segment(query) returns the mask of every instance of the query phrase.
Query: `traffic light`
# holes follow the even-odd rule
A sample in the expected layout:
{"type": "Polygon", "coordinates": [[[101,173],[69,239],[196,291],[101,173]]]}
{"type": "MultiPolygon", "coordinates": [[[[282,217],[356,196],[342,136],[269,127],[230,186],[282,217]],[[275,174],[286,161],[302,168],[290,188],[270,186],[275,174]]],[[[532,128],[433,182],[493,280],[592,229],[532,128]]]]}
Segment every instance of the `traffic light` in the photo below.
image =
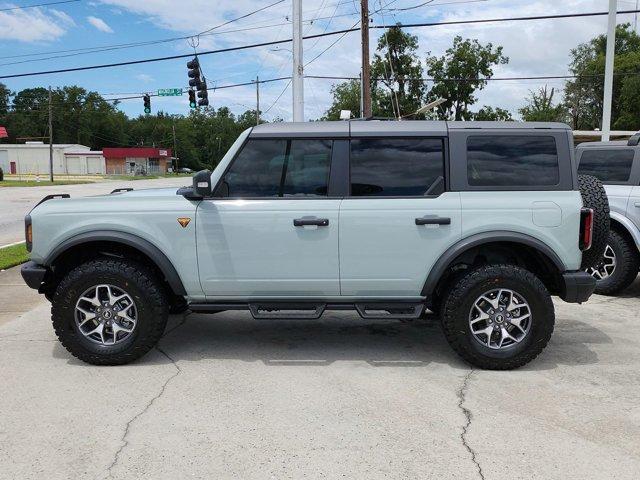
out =
{"type": "Polygon", "coordinates": [[[150,96],[149,94],[145,94],[143,98],[144,104],[144,113],[149,114],[151,113],[151,103],[150,96]]]}
{"type": "Polygon", "coordinates": [[[189,103],[191,108],[195,108],[198,106],[208,106],[209,104],[206,79],[203,77],[198,58],[196,57],[187,63],[190,90],[189,91],[189,103]],[[197,103],[196,100],[196,94],[197,96],[197,103]],[[195,86],[195,92],[193,89],[195,86]]]}
{"type": "Polygon", "coordinates": [[[197,57],[196,57],[187,63],[188,70],[189,84],[190,87],[197,87],[201,83],[200,74],[200,68],[199,61],[197,57]]]}
{"type": "Polygon", "coordinates": [[[198,91],[197,93],[198,101],[198,106],[209,106],[208,93],[206,79],[205,79],[196,87],[198,91]]]}

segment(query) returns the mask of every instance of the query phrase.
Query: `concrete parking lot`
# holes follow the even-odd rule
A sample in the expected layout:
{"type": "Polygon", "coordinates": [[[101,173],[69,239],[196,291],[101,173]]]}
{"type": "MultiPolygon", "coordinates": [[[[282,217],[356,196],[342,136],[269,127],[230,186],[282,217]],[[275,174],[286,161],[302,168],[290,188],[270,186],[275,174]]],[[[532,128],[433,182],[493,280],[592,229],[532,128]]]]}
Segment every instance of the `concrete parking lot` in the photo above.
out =
{"type": "Polygon", "coordinates": [[[143,180],[107,180],[99,182],[84,184],[35,187],[14,187],[0,188],[0,246],[24,240],[24,217],[38,201],[47,195],[53,194],[68,193],[74,197],[107,194],[116,188],[133,188],[137,189],[148,188],[177,187],[191,183],[191,177],[168,177],[164,178],[143,180]]]}
{"type": "Polygon", "coordinates": [[[390,479],[640,479],[640,282],[620,298],[595,297],[583,306],[556,302],[557,324],[552,342],[537,360],[516,372],[473,371],[450,351],[435,319],[402,322],[363,320],[351,313],[328,314],[320,320],[257,321],[240,312],[173,317],[158,348],[135,364],[119,367],[95,367],[79,363],[60,346],[51,330],[48,304],[23,286],[15,270],[0,273],[0,442],[0,479],[212,478],[219,479],[343,478],[390,479]]]}

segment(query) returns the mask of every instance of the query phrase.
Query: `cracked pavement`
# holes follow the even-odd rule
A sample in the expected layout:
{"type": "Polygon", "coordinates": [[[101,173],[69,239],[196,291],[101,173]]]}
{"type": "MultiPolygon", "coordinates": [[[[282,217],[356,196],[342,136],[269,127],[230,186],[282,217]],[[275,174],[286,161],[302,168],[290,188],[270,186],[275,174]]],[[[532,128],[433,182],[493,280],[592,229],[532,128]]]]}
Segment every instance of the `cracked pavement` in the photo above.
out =
{"type": "MultiPolygon", "coordinates": [[[[243,312],[173,317],[159,346],[135,364],[118,367],[87,366],[72,357],[57,343],[49,321],[49,305],[36,296],[22,300],[31,310],[0,321],[0,479],[214,478],[219,479],[311,478],[422,479],[640,479],[640,281],[622,298],[595,297],[582,307],[557,301],[557,329],[546,351],[530,365],[512,372],[473,371],[450,350],[435,320],[387,321],[363,320],[353,313],[329,313],[319,320],[256,321],[243,312]]],[[[0,275],[0,285],[12,283],[12,277],[0,275]]]]}

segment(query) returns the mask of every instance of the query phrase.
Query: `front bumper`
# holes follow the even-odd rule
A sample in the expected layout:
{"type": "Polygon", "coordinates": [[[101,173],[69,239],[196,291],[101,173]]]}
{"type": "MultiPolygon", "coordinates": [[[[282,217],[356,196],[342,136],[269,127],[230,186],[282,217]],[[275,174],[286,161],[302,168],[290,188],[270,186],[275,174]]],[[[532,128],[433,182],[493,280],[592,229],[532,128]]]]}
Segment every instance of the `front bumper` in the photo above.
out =
{"type": "Polygon", "coordinates": [[[566,272],[562,274],[563,284],[563,290],[560,296],[563,300],[569,303],[581,303],[587,301],[596,288],[596,279],[589,274],[583,271],[575,271],[573,272],[566,272]]]}
{"type": "Polygon", "coordinates": [[[44,267],[32,261],[30,261],[22,265],[21,270],[21,274],[25,282],[30,288],[34,289],[39,290],[43,282],[48,270],[44,267]]]}

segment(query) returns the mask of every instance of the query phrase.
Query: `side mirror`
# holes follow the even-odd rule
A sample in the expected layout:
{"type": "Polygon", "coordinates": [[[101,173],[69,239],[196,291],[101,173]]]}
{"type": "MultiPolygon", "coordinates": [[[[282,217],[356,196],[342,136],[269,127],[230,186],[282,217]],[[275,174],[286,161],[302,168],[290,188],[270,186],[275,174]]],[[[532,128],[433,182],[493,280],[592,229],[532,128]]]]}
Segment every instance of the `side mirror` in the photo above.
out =
{"type": "Polygon", "coordinates": [[[193,175],[193,192],[197,195],[203,198],[210,197],[212,192],[211,177],[211,171],[207,170],[202,170],[193,175]]]}

